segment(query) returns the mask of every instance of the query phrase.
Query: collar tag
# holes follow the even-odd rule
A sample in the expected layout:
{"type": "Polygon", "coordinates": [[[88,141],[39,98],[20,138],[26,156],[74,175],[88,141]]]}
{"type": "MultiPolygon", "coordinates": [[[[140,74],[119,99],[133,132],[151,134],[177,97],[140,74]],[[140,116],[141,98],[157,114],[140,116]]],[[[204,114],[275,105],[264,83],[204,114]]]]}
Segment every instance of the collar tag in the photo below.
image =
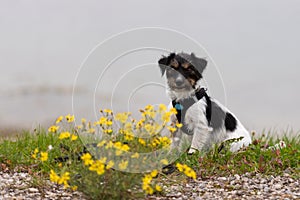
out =
{"type": "Polygon", "coordinates": [[[183,106],[179,103],[178,102],[175,106],[175,109],[178,110],[182,110],[183,108],[183,106]]]}

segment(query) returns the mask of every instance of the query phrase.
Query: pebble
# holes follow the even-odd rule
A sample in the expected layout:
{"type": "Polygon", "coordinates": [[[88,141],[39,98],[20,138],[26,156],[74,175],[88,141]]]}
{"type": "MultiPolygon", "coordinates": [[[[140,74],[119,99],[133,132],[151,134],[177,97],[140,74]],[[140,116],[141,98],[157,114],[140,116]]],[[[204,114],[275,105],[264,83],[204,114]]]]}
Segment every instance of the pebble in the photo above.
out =
{"type": "Polygon", "coordinates": [[[276,184],[272,187],[275,189],[281,189],[282,185],[280,184],[276,184]]]}
{"type": "Polygon", "coordinates": [[[32,193],[36,193],[40,191],[39,190],[35,188],[28,188],[28,192],[32,193]]]}
{"type": "Polygon", "coordinates": [[[225,177],[218,177],[217,180],[222,181],[226,181],[228,179],[225,177]]]}

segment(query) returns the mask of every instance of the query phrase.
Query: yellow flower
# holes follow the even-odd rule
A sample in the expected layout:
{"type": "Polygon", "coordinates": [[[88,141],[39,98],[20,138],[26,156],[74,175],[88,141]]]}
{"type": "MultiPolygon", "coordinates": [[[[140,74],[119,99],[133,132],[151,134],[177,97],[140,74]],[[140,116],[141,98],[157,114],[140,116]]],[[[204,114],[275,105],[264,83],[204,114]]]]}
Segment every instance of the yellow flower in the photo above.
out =
{"type": "Polygon", "coordinates": [[[168,147],[171,143],[172,142],[171,139],[165,136],[163,137],[159,137],[160,145],[161,143],[163,147],[168,147]]]}
{"type": "Polygon", "coordinates": [[[122,154],[124,150],[125,151],[127,151],[131,148],[126,144],[122,144],[121,142],[117,142],[113,144],[115,145],[114,146],[116,149],[116,156],[118,156],[122,154]]]}
{"type": "Polygon", "coordinates": [[[147,174],[143,177],[142,182],[143,180],[143,185],[149,185],[150,184],[152,180],[152,176],[148,174],[147,174]]]}
{"type": "Polygon", "coordinates": [[[104,148],[108,149],[113,147],[114,145],[115,144],[111,141],[109,141],[106,145],[106,147],[104,148]]]}
{"type": "Polygon", "coordinates": [[[148,185],[145,189],[146,194],[148,194],[152,195],[154,192],[153,188],[152,187],[148,185]]]}
{"type": "Polygon", "coordinates": [[[121,150],[125,151],[129,151],[130,149],[130,148],[127,144],[123,144],[121,148],[121,150]]]}
{"type": "Polygon", "coordinates": [[[180,128],[184,125],[180,123],[176,123],[176,125],[179,129],[180,128]]]}
{"type": "Polygon", "coordinates": [[[156,115],[155,111],[151,110],[147,110],[143,112],[142,115],[143,117],[147,117],[147,116],[151,118],[155,118],[155,113],[156,115]]]}
{"type": "Polygon", "coordinates": [[[121,148],[122,144],[121,142],[115,142],[114,145],[115,148],[121,148]]]}
{"type": "Polygon", "coordinates": [[[107,134],[110,134],[114,131],[111,129],[106,129],[102,131],[107,134]]]}
{"type": "Polygon", "coordinates": [[[157,176],[158,175],[158,171],[157,170],[153,170],[150,174],[153,178],[157,176]]]}
{"type": "Polygon", "coordinates": [[[59,127],[59,126],[52,125],[54,126],[50,126],[48,129],[48,132],[56,133],[58,131],[59,127]]]}
{"type": "Polygon", "coordinates": [[[113,167],[114,166],[114,162],[111,160],[107,163],[106,168],[107,170],[113,167]]]}
{"type": "Polygon", "coordinates": [[[120,170],[125,170],[126,169],[128,165],[128,161],[126,161],[122,160],[119,164],[120,165],[118,165],[120,170]]]}
{"type": "Polygon", "coordinates": [[[107,118],[102,116],[99,120],[99,124],[101,125],[105,124],[108,120],[107,118]]]}
{"type": "Polygon", "coordinates": [[[50,172],[50,181],[55,183],[59,183],[58,182],[60,178],[54,171],[54,170],[51,169],[50,172]]]}
{"type": "Polygon", "coordinates": [[[118,149],[121,149],[122,145],[122,143],[118,141],[119,142],[115,142],[114,145],[114,147],[118,149]]]}
{"type": "Polygon", "coordinates": [[[125,123],[126,122],[128,118],[128,114],[126,113],[117,113],[115,117],[115,119],[121,122],[121,123],[125,123]]]}
{"type": "Polygon", "coordinates": [[[174,127],[169,126],[169,127],[166,128],[172,133],[174,133],[177,129],[174,127]]]}
{"type": "Polygon", "coordinates": [[[141,121],[138,121],[136,125],[136,129],[140,129],[143,125],[144,121],[140,120],[141,121]]]}
{"type": "Polygon", "coordinates": [[[155,190],[159,192],[163,191],[162,190],[161,186],[157,184],[155,186],[155,190]]]}
{"type": "Polygon", "coordinates": [[[158,112],[161,112],[159,113],[166,111],[167,107],[163,104],[160,104],[159,107],[158,112]]]}
{"type": "Polygon", "coordinates": [[[105,146],[103,145],[108,141],[105,140],[103,140],[96,145],[99,147],[105,146]]]}
{"type": "Polygon", "coordinates": [[[170,145],[172,141],[168,137],[164,136],[165,137],[157,137],[153,138],[151,144],[149,146],[155,147],[159,145],[162,145],[162,147],[169,147],[169,145],[170,145]]]}
{"type": "Polygon", "coordinates": [[[162,159],[160,162],[164,165],[168,165],[169,163],[167,159],[162,159]]]}
{"type": "Polygon", "coordinates": [[[185,174],[189,177],[194,178],[192,179],[196,180],[196,174],[194,170],[188,167],[189,168],[186,168],[185,174]]]}
{"type": "Polygon", "coordinates": [[[37,158],[37,153],[39,152],[38,148],[35,148],[34,153],[30,156],[35,159],[37,158]]]}
{"type": "Polygon", "coordinates": [[[73,134],[71,136],[71,140],[73,141],[77,140],[78,136],[73,134]]]}
{"type": "Polygon", "coordinates": [[[161,118],[162,121],[165,122],[169,122],[170,121],[171,113],[169,112],[167,112],[163,114],[161,118]]]}
{"type": "Polygon", "coordinates": [[[84,165],[89,165],[93,163],[92,156],[88,153],[86,153],[82,155],[81,158],[84,162],[84,165]]]}
{"type": "Polygon", "coordinates": [[[171,114],[175,114],[176,116],[177,112],[176,108],[171,108],[170,111],[171,114]]]}
{"type": "Polygon", "coordinates": [[[183,164],[177,163],[176,166],[179,171],[184,173],[185,175],[194,179],[195,181],[196,177],[196,172],[191,168],[185,164],[183,164]]]}
{"type": "Polygon", "coordinates": [[[69,114],[65,116],[66,119],[68,123],[73,122],[75,119],[74,115],[71,115],[69,114]]]}
{"type": "Polygon", "coordinates": [[[75,186],[75,185],[71,187],[72,191],[76,191],[78,188],[78,186],[75,186]]]}
{"type": "Polygon", "coordinates": [[[59,178],[58,183],[59,184],[63,184],[65,188],[69,187],[68,180],[70,180],[70,173],[68,172],[66,172],[59,178]]]}
{"type": "Polygon", "coordinates": [[[112,110],[108,109],[104,109],[104,112],[111,115],[113,112],[112,110]]]}
{"type": "Polygon", "coordinates": [[[115,142],[114,145],[115,148],[120,149],[122,147],[122,143],[120,142],[115,142]]]}
{"type": "Polygon", "coordinates": [[[145,140],[141,138],[139,138],[138,141],[141,145],[145,146],[146,144],[145,140]]]}
{"type": "Polygon", "coordinates": [[[62,116],[60,116],[57,118],[55,123],[57,124],[61,122],[62,121],[64,117],[62,116]]]}
{"type": "Polygon", "coordinates": [[[107,127],[108,126],[112,126],[113,124],[114,123],[110,120],[106,122],[107,127]]]}
{"type": "Polygon", "coordinates": [[[155,108],[153,106],[149,104],[149,106],[148,104],[145,108],[145,110],[153,110],[155,108]]]}
{"type": "Polygon", "coordinates": [[[86,119],[84,118],[82,118],[81,121],[82,124],[85,124],[86,123],[86,119]]]}
{"type": "Polygon", "coordinates": [[[48,152],[41,152],[41,161],[43,162],[48,160],[48,152]]]}
{"type": "Polygon", "coordinates": [[[32,154],[31,156],[34,160],[35,158],[36,160],[37,156],[36,154],[32,154]]]}
{"type": "Polygon", "coordinates": [[[150,195],[154,193],[154,191],[152,187],[151,186],[152,176],[148,174],[147,174],[143,177],[142,182],[142,189],[147,193],[145,194],[150,194],[150,195]]]}
{"type": "Polygon", "coordinates": [[[104,163],[100,160],[96,160],[98,161],[93,162],[89,168],[90,171],[96,171],[98,175],[101,175],[105,173],[105,167],[104,163]]]}
{"type": "Polygon", "coordinates": [[[184,170],[183,165],[179,163],[176,164],[177,169],[181,172],[184,170]]]}
{"type": "Polygon", "coordinates": [[[72,135],[68,132],[64,132],[60,133],[59,139],[62,139],[60,140],[65,139],[66,139],[70,137],[72,135]]]}
{"type": "Polygon", "coordinates": [[[135,152],[137,153],[135,153],[130,157],[133,158],[139,158],[139,153],[135,152]]]}
{"type": "Polygon", "coordinates": [[[36,155],[39,151],[38,148],[35,148],[34,152],[36,155]]]}
{"type": "Polygon", "coordinates": [[[124,130],[125,140],[130,141],[134,139],[134,134],[130,131],[125,130],[125,132],[124,130]]]}

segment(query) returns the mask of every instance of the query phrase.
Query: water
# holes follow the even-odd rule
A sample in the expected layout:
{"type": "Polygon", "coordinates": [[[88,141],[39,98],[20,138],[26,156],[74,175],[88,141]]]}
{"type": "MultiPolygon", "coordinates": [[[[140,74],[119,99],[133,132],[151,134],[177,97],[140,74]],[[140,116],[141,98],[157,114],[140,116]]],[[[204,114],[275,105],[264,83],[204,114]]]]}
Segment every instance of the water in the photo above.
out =
{"type": "MultiPolygon", "coordinates": [[[[300,100],[299,89],[299,42],[300,5],[299,1],[263,1],[256,0],[249,2],[220,2],[216,4],[212,2],[195,2],[184,6],[184,14],[174,14],[174,10],[182,10],[182,2],[174,2],[172,9],[164,9],[169,7],[168,2],[146,2],[134,1],[130,3],[94,2],[88,3],[68,1],[58,4],[54,1],[44,2],[5,2],[0,9],[0,25],[1,29],[0,46],[0,129],[7,127],[30,128],[38,124],[46,126],[59,115],[75,112],[78,117],[89,117],[94,120],[96,111],[101,107],[110,107],[112,102],[115,110],[136,110],[146,104],[169,103],[163,88],[164,81],[160,79],[158,68],[129,76],[120,82],[112,97],[110,96],[116,82],[116,77],[120,77],[122,66],[133,66],[137,64],[156,63],[162,52],[158,52],[140,55],[136,54],[120,60],[99,86],[91,82],[87,75],[76,88],[76,107],[72,109],[72,95],[75,78],[81,64],[93,47],[112,35],[131,28],[145,26],[155,26],[171,28],[191,36],[206,48],[217,65],[224,83],[225,93],[215,66],[211,62],[204,74],[210,93],[233,111],[249,130],[276,129],[280,131],[290,127],[299,130],[299,105],[300,100]],[[144,80],[153,81],[162,85],[146,86],[132,95],[131,92],[144,80]]],[[[117,51],[126,47],[126,43],[119,43],[119,45],[99,55],[96,60],[108,58],[117,51]]],[[[168,47],[173,50],[195,51],[191,44],[182,48],[170,48],[182,40],[176,40],[168,47]]],[[[136,41],[146,41],[149,37],[136,37],[136,41]]],[[[97,77],[99,72],[92,71],[89,75],[97,77]]],[[[154,40],[152,44],[162,44],[161,40],[154,40]]],[[[199,56],[207,56],[203,52],[199,52],[199,56]]]]}

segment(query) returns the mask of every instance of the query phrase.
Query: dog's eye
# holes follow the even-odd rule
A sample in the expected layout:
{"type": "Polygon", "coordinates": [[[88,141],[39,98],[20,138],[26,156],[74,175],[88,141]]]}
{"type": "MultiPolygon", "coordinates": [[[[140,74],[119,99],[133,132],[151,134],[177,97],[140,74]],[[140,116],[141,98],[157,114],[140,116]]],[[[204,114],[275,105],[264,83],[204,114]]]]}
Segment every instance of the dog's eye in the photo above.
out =
{"type": "Polygon", "coordinates": [[[182,64],[182,67],[185,69],[189,69],[190,68],[190,64],[187,62],[186,62],[182,64]]]}
{"type": "Polygon", "coordinates": [[[170,63],[170,65],[174,68],[178,68],[179,66],[179,64],[177,60],[176,59],[172,59],[170,63]]]}
{"type": "Polygon", "coordinates": [[[186,69],[185,67],[184,70],[190,73],[195,73],[195,68],[194,67],[190,65],[190,67],[189,65],[186,69]]]}

